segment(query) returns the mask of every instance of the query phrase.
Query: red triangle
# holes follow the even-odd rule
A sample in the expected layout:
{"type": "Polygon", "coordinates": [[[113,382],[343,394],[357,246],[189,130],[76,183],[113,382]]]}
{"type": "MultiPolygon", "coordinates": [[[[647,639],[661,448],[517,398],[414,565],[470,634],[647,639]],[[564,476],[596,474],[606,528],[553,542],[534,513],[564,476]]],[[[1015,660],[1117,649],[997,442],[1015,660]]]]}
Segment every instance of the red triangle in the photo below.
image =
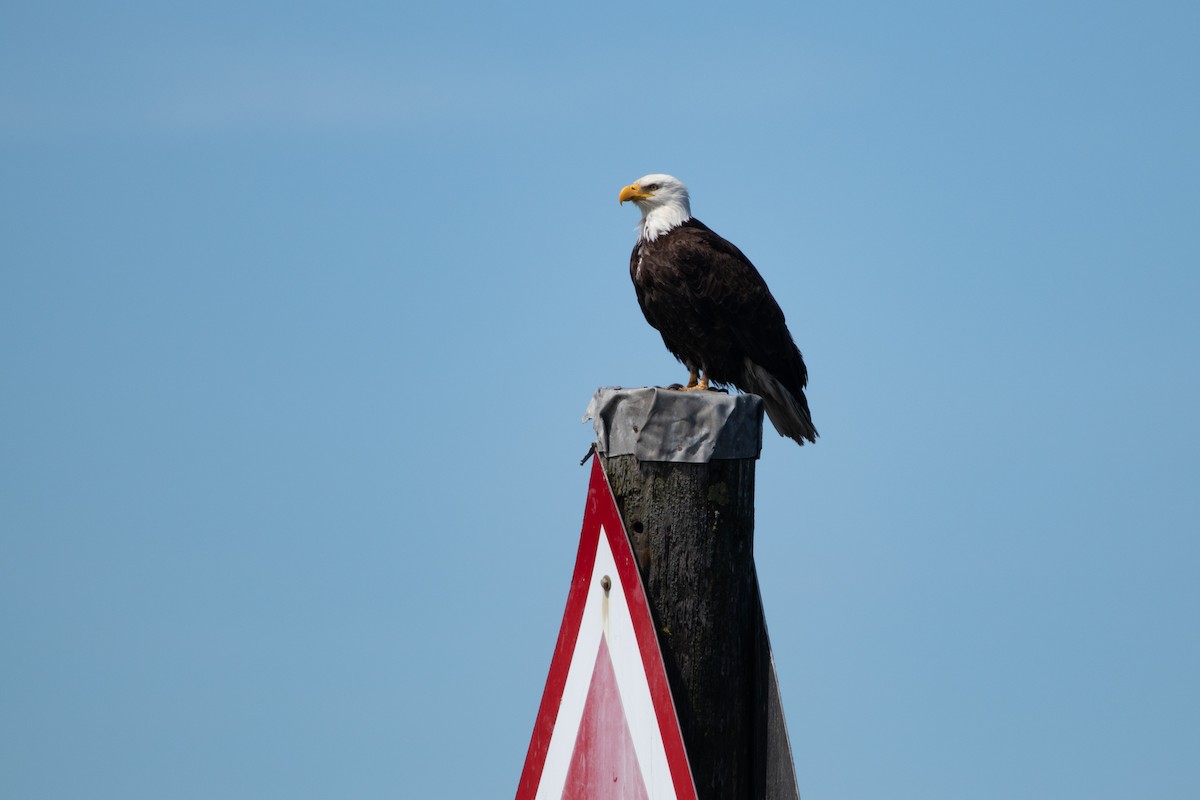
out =
{"type": "Polygon", "coordinates": [[[548,773],[553,785],[544,796],[554,795],[560,800],[647,800],[650,791],[635,753],[624,703],[617,687],[607,634],[594,628],[603,618],[597,614],[584,621],[590,596],[601,587],[594,585],[596,559],[606,544],[625,599],[626,623],[632,627],[634,636],[620,642],[618,657],[631,674],[622,673],[622,680],[645,681],[654,719],[636,732],[640,736],[653,736],[642,756],[650,759],[650,779],[664,797],[676,800],[698,799],[641,577],[610,486],[597,458],[593,462],[578,553],[563,619],[515,799],[536,800],[548,773]],[[586,624],[589,642],[601,641],[591,673],[581,662],[588,655],[576,647],[586,624]],[[570,675],[587,680],[587,693],[579,704],[580,682],[573,682],[569,718],[559,719],[570,675]],[[640,660],[640,672],[632,663],[640,660]]]}
{"type": "Polygon", "coordinates": [[[602,635],[598,654],[561,800],[649,800],[622,703],[606,639],[602,635]]]}

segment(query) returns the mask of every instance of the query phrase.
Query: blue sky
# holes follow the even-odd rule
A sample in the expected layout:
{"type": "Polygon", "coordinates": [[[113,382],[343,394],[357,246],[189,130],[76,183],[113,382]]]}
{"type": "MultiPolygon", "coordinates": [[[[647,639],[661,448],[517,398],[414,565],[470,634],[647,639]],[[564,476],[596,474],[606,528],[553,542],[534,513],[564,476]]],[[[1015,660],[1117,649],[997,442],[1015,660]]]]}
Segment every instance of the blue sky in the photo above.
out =
{"type": "Polygon", "coordinates": [[[1193,41],[1200,15],[1193,3],[637,4],[131,4],[12,5],[0,25],[0,528],[0,795],[37,798],[504,797],[514,793],[565,602],[586,490],[584,409],[596,386],[666,384],[685,376],[640,315],[626,271],[637,212],[616,203],[618,188],[647,172],[668,171],[690,184],[695,215],[741,246],[767,278],[808,361],[819,444],[801,449],[769,432],[758,470],[756,549],[802,796],[820,798],[1195,797],[1200,791],[1200,651],[1197,523],[1200,265],[1200,60],[1193,41]]]}

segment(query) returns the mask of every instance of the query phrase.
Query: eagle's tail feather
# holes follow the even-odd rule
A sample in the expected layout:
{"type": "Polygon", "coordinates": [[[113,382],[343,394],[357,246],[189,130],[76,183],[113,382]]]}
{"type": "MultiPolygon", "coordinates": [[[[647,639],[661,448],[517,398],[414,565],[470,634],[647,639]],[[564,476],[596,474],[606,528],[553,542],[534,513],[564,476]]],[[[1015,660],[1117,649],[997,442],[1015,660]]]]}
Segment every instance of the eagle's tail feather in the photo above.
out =
{"type": "Polygon", "coordinates": [[[805,441],[815,442],[818,434],[812,422],[807,402],[802,389],[794,394],[767,370],[747,358],[745,362],[746,368],[741,388],[762,397],[767,415],[778,432],[783,436],[791,438],[802,446],[805,441]]]}

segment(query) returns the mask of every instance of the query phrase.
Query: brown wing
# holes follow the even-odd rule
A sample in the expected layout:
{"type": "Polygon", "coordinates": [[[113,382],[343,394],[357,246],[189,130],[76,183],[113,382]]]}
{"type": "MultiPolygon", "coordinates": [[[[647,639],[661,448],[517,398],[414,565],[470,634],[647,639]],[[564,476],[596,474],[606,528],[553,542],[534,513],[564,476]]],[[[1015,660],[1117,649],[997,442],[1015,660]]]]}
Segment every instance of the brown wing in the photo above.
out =
{"type": "Polygon", "coordinates": [[[695,219],[668,233],[670,259],[686,287],[686,295],[698,318],[704,321],[707,343],[705,358],[712,380],[738,385],[745,356],[773,374],[792,392],[799,393],[807,383],[807,372],[801,355],[787,327],[784,315],[757,269],[738,248],[695,219]]]}

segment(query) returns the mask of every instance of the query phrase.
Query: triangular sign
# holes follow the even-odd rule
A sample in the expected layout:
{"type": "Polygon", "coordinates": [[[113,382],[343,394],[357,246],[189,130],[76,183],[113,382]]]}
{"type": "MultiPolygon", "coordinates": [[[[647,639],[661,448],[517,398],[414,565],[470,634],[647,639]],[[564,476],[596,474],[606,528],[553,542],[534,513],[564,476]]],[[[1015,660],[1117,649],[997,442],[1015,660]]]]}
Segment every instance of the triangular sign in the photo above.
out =
{"type": "Polygon", "coordinates": [[[697,800],[697,796],[648,603],[631,547],[598,457],[593,463],[578,553],[563,620],[515,800],[697,800]]]}

